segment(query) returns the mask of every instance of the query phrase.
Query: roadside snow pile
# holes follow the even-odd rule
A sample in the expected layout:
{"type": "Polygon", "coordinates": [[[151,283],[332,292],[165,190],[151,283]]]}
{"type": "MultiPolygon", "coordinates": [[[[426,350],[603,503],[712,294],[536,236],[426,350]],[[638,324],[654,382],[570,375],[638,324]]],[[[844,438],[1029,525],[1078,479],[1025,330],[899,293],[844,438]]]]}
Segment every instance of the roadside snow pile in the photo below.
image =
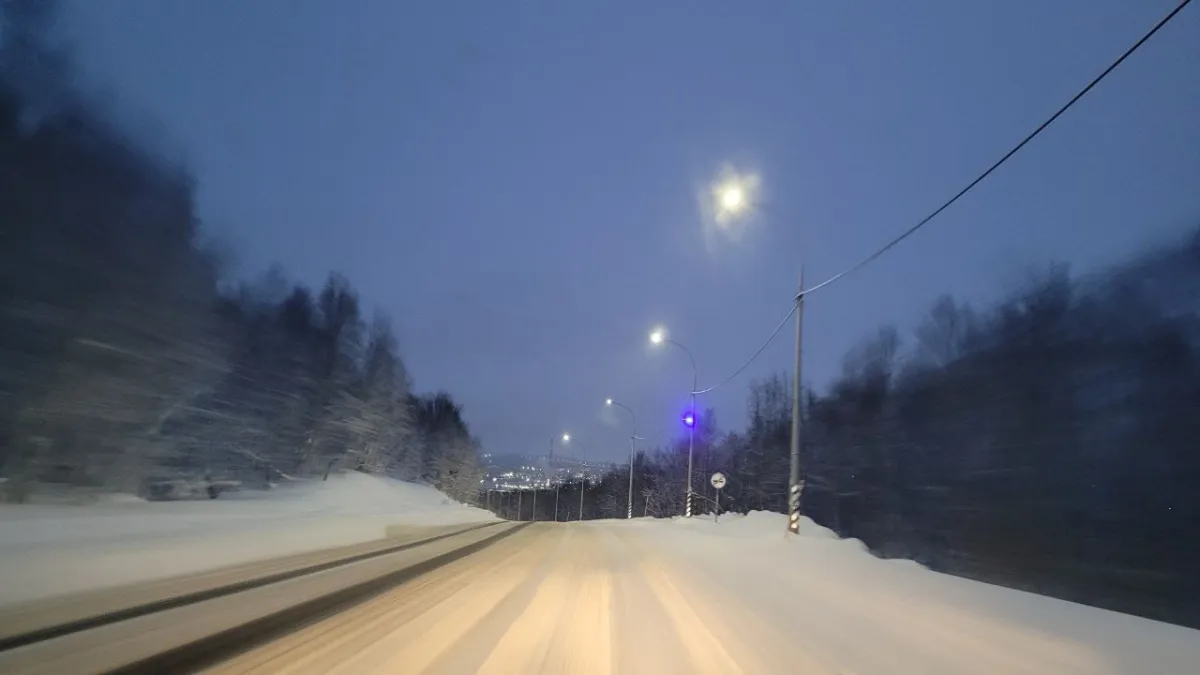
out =
{"type": "MultiPolygon", "coordinates": [[[[769,537],[783,538],[787,528],[787,518],[785,514],[767,511],[752,511],[744,515],[733,513],[722,514],[716,524],[718,528],[705,533],[717,536],[750,539],[769,537]]],[[[800,521],[801,537],[839,540],[838,535],[829,529],[817,524],[809,518],[801,516],[800,521]]],[[[691,519],[693,523],[702,527],[714,524],[711,514],[691,519]]],[[[679,518],[675,522],[688,523],[687,519],[679,518]]]]}
{"type": "Polygon", "coordinates": [[[492,513],[457,503],[431,487],[352,473],[330,477],[328,481],[290,484],[271,491],[233,493],[214,500],[183,502],[147,502],[113,500],[86,507],[35,505],[0,505],[0,605],[101,587],[167,577],[280,556],[364,542],[383,537],[388,525],[439,526],[495,520],[492,513]]]}
{"type": "MultiPolygon", "coordinates": [[[[688,519],[679,517],[668,520],[672,524],[696,530],[706,536],[724,539],[735,539],[749,543],[762,542],[789,544],[794,548],[795,542],[788,542],[787,525],[787,515],[779,513],[766,511],[752,511],[744,515],[731,513],[721,515],[719,522],[714,523],[711,514],[688,519]]],[[[807,517],[800,516],[800,539],[806,547],[812,547],[816,551],[849,551],[875,559],[863,542],[855,538],[843,539],[832,530],[816,523],[807,517]]],[[[892,564],[903,564],[925,569],[922,565],[910,560],[889,559],[884,562],[892,564]]]]}
{"type": "Polygon", "coordinates": [[[998,673],[1193,673],[1200,654],[1200,631],[931,571],[911,561],[877,559],[856,539],[843,540],[808,519],[801,519],[801,537],[787,539],[785,515],[753,512],[746,516],[723,516],[717,525],[711,517],[684,522],[660,520],[629,523],[629,529],[678,573],[687,575],[723,606],[752,608],[756,619],[785,624],[815,662],[842,666],[824,672],[919,674],[998,673]]]}

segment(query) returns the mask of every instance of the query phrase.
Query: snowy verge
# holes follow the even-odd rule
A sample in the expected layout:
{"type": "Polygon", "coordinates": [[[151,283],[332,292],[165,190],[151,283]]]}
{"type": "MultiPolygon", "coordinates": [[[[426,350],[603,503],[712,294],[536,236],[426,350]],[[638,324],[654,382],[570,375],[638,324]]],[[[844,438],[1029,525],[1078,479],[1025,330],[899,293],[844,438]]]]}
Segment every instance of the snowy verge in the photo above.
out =
{"type": "Polygon", "coordinates": [[[8,604],[104,587],[163,578],[298,553],[349,545],[382,538],[388,526],[440,526],[496,520],[492,513],[457,503],[431,487],[354,473],[329,477],[329,481],[289,484],[268,492],[233,493],[212,501],[174,502],[111,501],[87,507],[0,505],[0,604],[8,604]]]}
{"type": "Polygon", "coordinates": [[[610,522],[633,535],[629,540],[667,560],[678,574],[687,575],[724,605],[752,607],[757,618],[788,625],[816,659],[830,663],[853,664],[852,672],[884,672],[900,674],[965,673],[1174,673],[1193,672],[1200,659],[1200,631],[1116,612],[931,571],[912,561],[875,558],[858,539],[844,539],[807,519],[802,519],[799,538],[786,536],[786,515],[753,511],[748,516],[722,515],[719,525],[706,518],[610,522]]]}

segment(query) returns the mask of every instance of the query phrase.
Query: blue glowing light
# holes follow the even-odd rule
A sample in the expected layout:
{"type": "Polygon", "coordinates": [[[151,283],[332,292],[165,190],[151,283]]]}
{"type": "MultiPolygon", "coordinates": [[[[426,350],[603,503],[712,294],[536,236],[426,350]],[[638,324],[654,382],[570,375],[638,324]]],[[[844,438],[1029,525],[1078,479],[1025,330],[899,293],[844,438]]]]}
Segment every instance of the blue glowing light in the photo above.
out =
{"type": "Polygon", "coordinates": [[[691,428],[695,426],[695,418],[694,414],[690,411],[684,413],[681,419],[683,423],[686,427],[691,428]]]}

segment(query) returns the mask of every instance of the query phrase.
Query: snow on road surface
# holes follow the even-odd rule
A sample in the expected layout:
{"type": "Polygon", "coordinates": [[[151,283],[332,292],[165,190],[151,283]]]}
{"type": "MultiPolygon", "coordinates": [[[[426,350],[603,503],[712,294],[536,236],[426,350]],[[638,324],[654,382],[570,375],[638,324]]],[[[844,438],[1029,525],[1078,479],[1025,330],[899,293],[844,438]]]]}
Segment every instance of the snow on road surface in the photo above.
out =
{"type": "Polygon", "coordinates": [[[473,523],[496,519],[490,512],[458,504],[431,487],[353,473],[331,476],[328,481],[288,484],[267,492],[228,493],[215,500],[176,502],[143,502],[131,499],[110,501],[90,506],[0,505],[0,605],[127,583],[163,578],[280,556],[364,542],[383,537],[388,525],[436,526],[473,523]]]}
{"type": "Polygon", "coordinates": [[[768,514],[753,514],[721,521],[600,521],[567,524],[539,523],[354,608],[240,656],[209,671],[223,675],[302,673],[459,675],[463,673],[545,675],[681,674],[778,675],[1177,675],[1194,671],[1200,660],[1200,632],[930,572],[912,563],[875,559],[856,542],[839,540],[806,520],[801,538],[784,541],[784,518],[768,514]]]}

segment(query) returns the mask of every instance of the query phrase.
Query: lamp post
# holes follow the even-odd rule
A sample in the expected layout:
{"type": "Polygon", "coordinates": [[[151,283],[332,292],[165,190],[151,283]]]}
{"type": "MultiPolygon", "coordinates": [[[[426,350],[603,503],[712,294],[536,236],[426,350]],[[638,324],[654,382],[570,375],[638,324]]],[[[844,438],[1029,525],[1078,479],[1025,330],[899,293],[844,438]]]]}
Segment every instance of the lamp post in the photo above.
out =
{"type": "Polygon", "coordinates": [[[691,390],[691,403],[689,431],[689,441],[687,475],[687,482],[685,496],[685,517],[691,518],[692,514],[692,492],[695,425],[696,391],[698,387],[698,372],[695,360],[690,351],[680,343],[668,338],[665,329],[659,328],[650,333],[650,342],[655,345],[666,343],[677,347],[687,355],[692,366],[693,378],[691,390]]]}
{"type": "MultiPolygon", "coordinates": [[[[555,522],[558,522],[558,517],[559,489],[561,485],[556,476],[555,483],[555,522]]],[[[563,444],[569,443],[571,439],[570,433],[563,433],[560,438],[563,444]]],[[[551,435],[550,442],[550,460],[552,463],[555,437],[551,435]]],[[[554,472],[555,470],[551,463],[550,468],[554,472]]]]}
{"type": "Polygon", "coordinates": [[[579,521],[582,522],[583,518],[583,513],[584,497],[586,489],[587,478],[586,477],[586,456],[584,447],[581,443],[580,447],[581,463],[581,486],[580,493],[579,516],[579,521]]]}
{"type": "Polygon", "coordinates": [[[618,407],[626,411],[630,415],[632,426],[631,437],[630,468],[627,507],[627,519],[632,519],[633,515],[633,489],[634,463],[636,452],[636,443],[637,437],[636,432],[637,426],[635,414],[630,408],[612,398],[608,398],[605,405],[618,407]]]}
{"type": "MultiPolygon", "coordinates": [[[[803,266],[801,266],[798,290],[794,296],[795,310],[795,346],[792,390],[788,506],[788,532],[794,534],[799,533],[799,509],[803,482],[800,475],[800,452],[803,428],[801,392],[802,380],[802,348],[804,297],[803,266]]],[[[717,217],[719,222],[727,222],[744,216],[755,207],[755,194],[758,181],[757,176],[746,177],[731,175],[713,189],[717,217]]]]}

